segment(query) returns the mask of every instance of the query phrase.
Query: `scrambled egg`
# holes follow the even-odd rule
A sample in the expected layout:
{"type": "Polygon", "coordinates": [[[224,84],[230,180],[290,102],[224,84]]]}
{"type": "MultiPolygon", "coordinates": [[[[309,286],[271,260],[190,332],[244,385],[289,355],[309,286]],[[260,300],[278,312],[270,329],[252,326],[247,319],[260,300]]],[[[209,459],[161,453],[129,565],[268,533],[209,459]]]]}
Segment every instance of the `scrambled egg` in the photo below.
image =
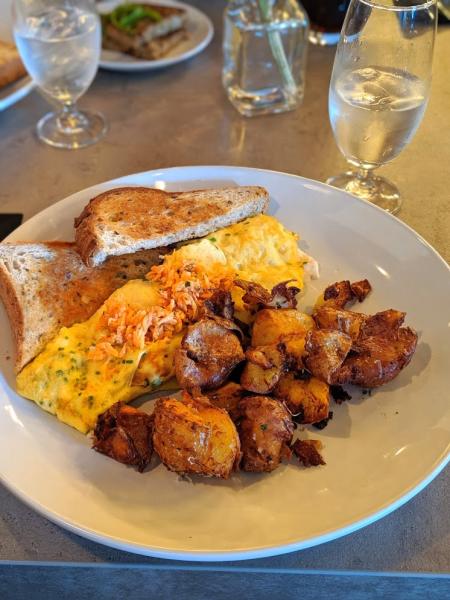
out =
{"type": "MultiPolygon", "coordinates": [[[[99,322],[107,304],[113,302],[141,309],[158,305],[160,298],[158,284],[150,281],[136,280],[115,291],[101,308],[86,322],[61,329],[59,333],[33,361],[17,376],[17,389],[20,394],[32,400],[62,421],[85,433],[95,426],[98,416],[118,401],[128,401],[159,386],[174,377],[174,353],[179,345],[183,331],[169,338],[147,343],[143,349],[128,348],[121,358],[110,356],[102,360],[93,360],[88,357],[90,347],[100,339],[103,332],[99,322]]],[[[282,281],[291,280],[293,285],[303,288],[304,265],[309,260],[298,248],[296,234],[288,231],[274,217],[259,215],[218,231],[199,241],[190,242],[175,250],[181,257],[202,265],[211,274],[222,268],[240,278],[256,282],[269,289],[282,281]]],[[[239,318],[243,317],[242,290],[235,288],[233,294],[239,318]]]]}
{"type": "Polygon", "coordinates": [[[308,259],[299,249],[297,243],[298,237],[295,233],[288,231],[275,217],[261,214],[256,216],[222,229],[207,237],[225,256],[227,265],[231,267],[240,278],[258,283],[270,290],[277,284],[283,281],[292,280],[292,284],[303,289],[304,264],[308,259]]]}
{"type": "MultiPolygon", "coordinates": [[[[128,401],[159,386],[174,376],[173,359],[174,353],[181,340],[181,333],[169,339],[148,343],[144,349],[129,349],[121,358],[111,357],[101,361],[90,360],[88,356],[89,348],[103,332],[97,326],[104,309],[104,304],[88,321],[67,328],[63,327],[58,334],[34,360],[21,371],[17,378],[17,390],[19,394],[33,401],[63,422],[85,433],[94,428],[99,415],[118,401],[128,401]]],[[[110,298],[133,306],[146,307],[157,303],[159,299],[156,286],[150,282],[134,280],[114,292],[110,298]]]]}

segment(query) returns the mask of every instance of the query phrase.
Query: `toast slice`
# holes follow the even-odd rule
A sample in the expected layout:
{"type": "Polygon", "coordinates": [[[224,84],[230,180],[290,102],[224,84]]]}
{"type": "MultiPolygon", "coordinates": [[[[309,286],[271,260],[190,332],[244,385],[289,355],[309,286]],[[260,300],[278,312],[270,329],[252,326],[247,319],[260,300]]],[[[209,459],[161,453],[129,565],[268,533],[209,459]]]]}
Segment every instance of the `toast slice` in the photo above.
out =
{"type": "Polygon", "coordinates": [[[6,42],[0,41],[0,88],[12,83],[26,75],[26,71],[23,65],[16,47],[12,44],[6,42]]]}
{"type": "Polygon", "coordinates": [[[212,232],[264,211],[268,207],[269,195],[266,189],[258,186],[236,187],[180,192],[171,192],[145,187],[123,187],[110,190],[92,199],[75,222],[75,238],[78,251],[86,264],[93,266],[100,264],[109,257],[172,244],[178,242],[207,235],[212,232]]]}
{"type": "Polygon", "coordinates": [[[19,371],[43,349],[47,342],[53,338],[62,326],[70,326],[75,323],[87,320],[115,290],[131,279],[143,278],[154,264],[160,262],[160,256],[166,249],[144,251],[133,255],[113,258],[97,268],[86,267],[77,252],[73,243],[57,242],[46,242],[42,243],[0,243],[0,295],[5,305],[10,321],[16,348],[16,370],[19,371]]]}
{"type": "MultiPolygon", "coordinates": [[[[133,26],[125,27],[118,26],[117,20],[113,19],[114,12],[103,16],[103,48],[118,50],[132,55],[138,58],[153,60],[160,58],[166,54],[182,40],[187,36],[184,28],[186,21],[186,10],[176,7],[148,4],[133,4],[128,6],[131,12],[141,9],[150,9],[160,16],[158,21],[145,17],[138,20],[133,26]]],[[[125,16],[125,23],[128,17],[125,16]]]]}

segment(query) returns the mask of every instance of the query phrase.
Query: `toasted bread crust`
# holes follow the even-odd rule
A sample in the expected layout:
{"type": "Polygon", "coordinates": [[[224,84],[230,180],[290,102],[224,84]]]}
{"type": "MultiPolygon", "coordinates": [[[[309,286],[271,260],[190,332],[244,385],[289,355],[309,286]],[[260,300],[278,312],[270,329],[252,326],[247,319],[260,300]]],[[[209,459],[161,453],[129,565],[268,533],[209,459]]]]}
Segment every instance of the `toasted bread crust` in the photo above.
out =
{"type": "Polygon", "coordinates": [[[206,235],[216,230],[264,211],[268,207],[269,196],[267,190],[258,186],[240,187],[168,193],[162,190],[142,187],[123,187],[107,191],[92,199],[75,222],[75,238],[78,251],[87,265],[101,264],[108,256],[124,254],[144,249],[155,248],[206,235]]]}
{"type": "Polygon", "coordinates": [[[16,347],[16,370],[20,370],[43,349],[46,343],[52,339],[61,327],[84,321],[94,313],[114,290],[125,284],[128,280],[144,277],[152,265],[159,262],[159,255],[165,252],[166,248],[141,252],[128,256],[115,257],[97,268],[86,267],[76,251],[73,243],[48,242],[44,243],[0,244],[0,296],[5,305],[11,325],[16,347]]]}

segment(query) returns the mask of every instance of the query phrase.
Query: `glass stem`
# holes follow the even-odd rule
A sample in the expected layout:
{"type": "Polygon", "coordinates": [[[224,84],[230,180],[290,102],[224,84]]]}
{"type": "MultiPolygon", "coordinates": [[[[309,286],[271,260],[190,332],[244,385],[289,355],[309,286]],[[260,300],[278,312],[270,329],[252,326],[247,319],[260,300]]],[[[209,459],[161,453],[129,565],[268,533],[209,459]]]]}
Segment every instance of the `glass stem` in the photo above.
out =
{"type": "Polygon", "coordinates": [[[358,167],[356,171],[356,178],[358,182],[359,185],[364,188],[368,188],[372,187],[373,184],[372,179],[372,169],[367,169],[362,167],[358,167]]]}
{"type": "Polygon", "coordinates": [[[65,133],[70,134],[76,133],[85,130],[87,123],[86,118],[78,110],[75,102],[69,102],[64,104],[61,112],[58,116],[58,128],[65,133]]]}

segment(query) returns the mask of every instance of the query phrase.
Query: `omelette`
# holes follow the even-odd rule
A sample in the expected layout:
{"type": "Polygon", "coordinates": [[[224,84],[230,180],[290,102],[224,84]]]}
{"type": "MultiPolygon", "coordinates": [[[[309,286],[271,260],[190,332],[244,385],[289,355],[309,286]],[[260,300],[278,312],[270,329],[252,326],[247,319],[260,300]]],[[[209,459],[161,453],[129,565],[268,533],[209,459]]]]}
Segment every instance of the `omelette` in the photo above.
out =
{"type": "MultiPolygon", "coordinates": [[[[173,300],[163,305],[164,289],[156,276],[152,280],[151,273],[148,280],[133,280],[114,292],[92,317],[85,322],[62,328],[57,335],[34,360],[17,375],[17,390],[23,396],[33,401],[63,422],[84,433],[93,429],[99,415],[119,401],[127,402],[143,394],[169,384],[174,376],[174,354],[180,343],[187,323],[179,319],[171,319],[173,300]],[[149,341],[142,333],[142,323],[148,323],[156,314],[159,336],[149,341]],[[127,329],[118,316],[124,313],[136,316],[138,325],[127,329]],[[129,339],[139,338],[142,343],[134,345],[123,341],[123,332],[129,330],[129,339]],[[114,343],[121,340],[120,353],[114,343]],[[114,334],[111,338],[111,323],[114,323],[114,334]]],[[[180,271],[179,264],[193,263],[210,278],[239,278],[257,283],[269,289],[282,281],[290,280],[291,284],[302,289],[305,271],[315,262],[300,251],[297,244],[298,236],[289,231],[274,217],[261,214],[219,230],[203,239],[185,243],[165,257],[162,266],[154,268],[156,273],[174,274],[180,271]]],[[[234,286],[231,290],[238,317],[249,322],[250,318],[242,302],[242,290],[234,286]]],[[[189,290],[191,283],[187,278],[183,285],[189,290]]]]}

